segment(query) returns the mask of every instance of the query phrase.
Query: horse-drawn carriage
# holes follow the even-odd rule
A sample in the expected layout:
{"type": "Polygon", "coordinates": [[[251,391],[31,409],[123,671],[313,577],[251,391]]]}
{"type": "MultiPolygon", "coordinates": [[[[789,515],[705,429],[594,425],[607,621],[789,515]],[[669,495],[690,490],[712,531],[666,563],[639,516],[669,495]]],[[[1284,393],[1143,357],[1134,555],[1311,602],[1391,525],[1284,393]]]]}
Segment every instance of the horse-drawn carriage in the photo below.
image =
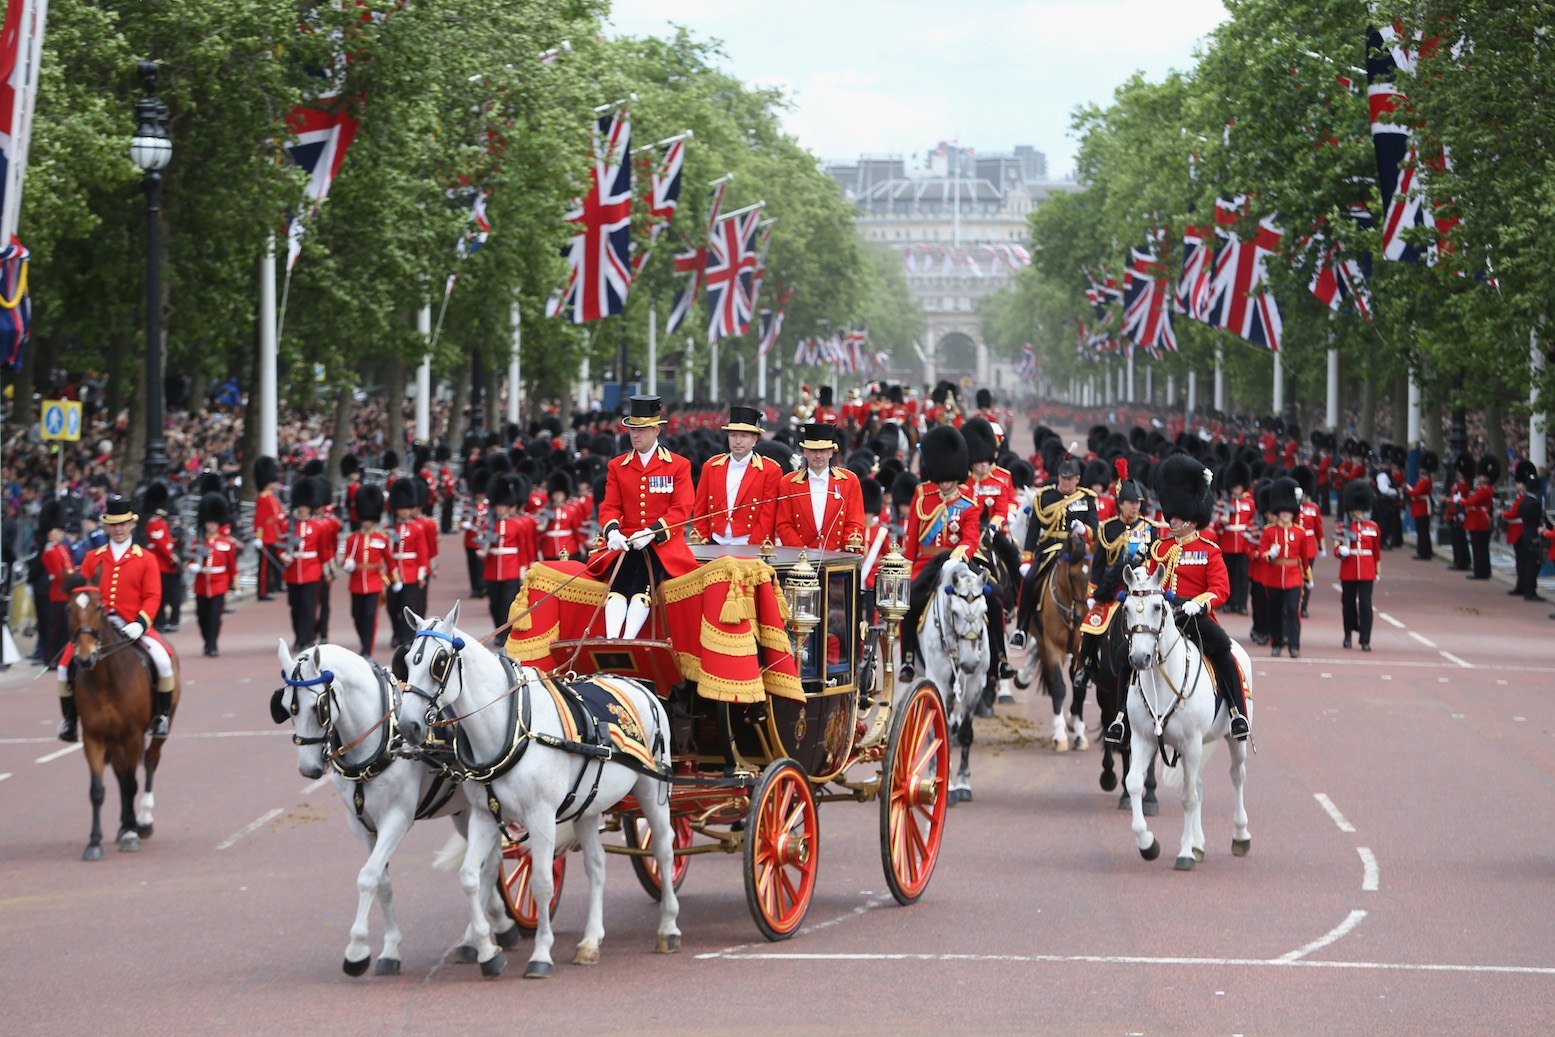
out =
{"type": "MultiPolygon", "coordinates": [[[[881,855],[888,887],[901,904],[912,904],[922,895],[935,868],[946,813],[949,758],[946,714],[939,691],[929,680],[898,690],[891,663],[895,625],[907,607],[907,565],[897,554],[886,558],[876,579],[876,599],[884,623],[872,625],[861,615],[860,556],[772,547],[697,546],[698,572],[657,587],[653,637],[628,641],[563,636],[569,620],[540,618],[510,636],[509,654],[563,679],[596,672],[631,677],[650,685],[668,705],[673,739],[667,796],[674,838],[671,880],[678,889],[695,854],[742,854],[747,902],[760,931],[771,940],[787,939],[801,926],[814,891],[820,858],[819,803],[878,800],[881,855]],[[665,615],[665,608],[693,594],[708,605],[690,604],[694,624],[665,615]],[[757,686],[735,671],[741,663],[761,669],[757,686]],[[741,656],[753,644],[755,660],[741,656]]],[[[629,856],[642,887],[658,899],[664,882],[640,804],[630,795],[606,813],[606,830],[621,835],[604,850],[629,856]]],[[[531,886],[534,864],[522,834],[506,830],[500,888],[510,916],[524,929],[535,928],[539,915],[531,886]]],[[[559,572],[530,580],[529,597],[566,598],[559,572]]],[[[562,886],[567,856],[559,851],[552,861],[552,908],[562,886]]],[[[588,595],[579,595],[572,624],[587,623],[588,595]]],[[[538,602],[521,600],[520,605],[542,615],[538,602]]]]}

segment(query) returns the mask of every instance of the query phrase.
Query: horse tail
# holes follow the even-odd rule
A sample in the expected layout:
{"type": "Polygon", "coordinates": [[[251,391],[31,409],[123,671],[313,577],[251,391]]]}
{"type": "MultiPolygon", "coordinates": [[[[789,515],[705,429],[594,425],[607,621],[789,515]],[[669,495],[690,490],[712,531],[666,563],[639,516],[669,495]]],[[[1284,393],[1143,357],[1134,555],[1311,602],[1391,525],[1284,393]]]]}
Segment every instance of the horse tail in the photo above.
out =
{"type": "Polygon", "coordinates": [[[432,868],[437,871],[452,872],[459,870],[463,862],[467,845],[466,839],[456,830],[435,854],[432,863],[432,868]]]}
{"type": "MultiPolygon", "coordinates": [[[[1181,764],[1181,758],[1180,753],[1175,764],[1168,767],[1163,759],[1163,767],[1160,780],[1166,786],[1173,789],[1181,789],[1185,778],[1185,769],[1181,764]]],[[[1218,741],[1211,741],[1204,744],[1200,762],[1200,773],[1202,774],[1209,764],[1218,741]]]]}

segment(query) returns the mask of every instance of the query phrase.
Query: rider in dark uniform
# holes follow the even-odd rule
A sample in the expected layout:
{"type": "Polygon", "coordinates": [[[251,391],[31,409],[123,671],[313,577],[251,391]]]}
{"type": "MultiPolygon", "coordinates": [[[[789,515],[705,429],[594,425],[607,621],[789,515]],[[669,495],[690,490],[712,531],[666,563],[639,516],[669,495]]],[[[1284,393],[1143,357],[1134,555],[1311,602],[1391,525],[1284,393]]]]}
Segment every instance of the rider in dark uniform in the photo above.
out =
{"type": "Polygon", "coordinates": [[[1077,459],[1066,455],[1056,468],[1055,481],[1039,489],[1031,505],[1032,513],[1023,550],[1032,552],[1032,561],[1023,580],[1017,611],[1017,628],[1010,638],[1010,646],[1017,649],[1024,647],[1035,616],[1042,581],[1072,532],[1080,532],[1092,538],[1098,526],[1096,494],[1091,489],[1080,486],[1081,467],[1077,459]]]}

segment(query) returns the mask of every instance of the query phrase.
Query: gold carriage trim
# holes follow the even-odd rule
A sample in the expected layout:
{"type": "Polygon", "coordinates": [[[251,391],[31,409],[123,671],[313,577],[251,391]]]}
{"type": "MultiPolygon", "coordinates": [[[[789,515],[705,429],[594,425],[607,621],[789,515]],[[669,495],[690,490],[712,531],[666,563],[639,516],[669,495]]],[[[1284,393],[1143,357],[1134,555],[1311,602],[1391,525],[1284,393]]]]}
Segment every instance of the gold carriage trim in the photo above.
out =
{"type": "Polygon", "coordinates": [[[538,634],[527,638],[519,638],[510,634],[504,648],[509,658],[518,662],[548,670],[551,664],[550,655],[551,646],[560,638],[559,623],[553,623],[550,627],[538,634]]]}
{"type": "Polygon", "coordinates": [[[570,578],[556,571],[542,566],[531,570],[524,583],[525,588],[531,588],[540,596],[553,593],[558,601],[574,604],[597,605],[603,601],[609,589],[607,584],[582,576],[570,578]]]}
{"type": "Polygon", "coordinates": [[[701,621],[700,630],[701,645],[714,649],[718,654],[735,658],[756,655],[755,640],[750,632],[740,633],[732,633],[720,630],[704,617],[701,621]]]}
{"type": "Polygon", "coordinates": [[[741,680],[718,676],[707,672],[702,668],[700,659],[695,654],[677,651],[676,655],[684,676],[696,683],[698,696],[712,700],[744,704],[758,703],[765,699],[767,690],[760,677],[741,680]]]}
{"type": "Polygon", "coordinates": [[[755,633],[757,643],[762,647],[775,651],[787,653],[792,651],[792,645],[784,629],[767,624],[757,623],[755,633]]]}

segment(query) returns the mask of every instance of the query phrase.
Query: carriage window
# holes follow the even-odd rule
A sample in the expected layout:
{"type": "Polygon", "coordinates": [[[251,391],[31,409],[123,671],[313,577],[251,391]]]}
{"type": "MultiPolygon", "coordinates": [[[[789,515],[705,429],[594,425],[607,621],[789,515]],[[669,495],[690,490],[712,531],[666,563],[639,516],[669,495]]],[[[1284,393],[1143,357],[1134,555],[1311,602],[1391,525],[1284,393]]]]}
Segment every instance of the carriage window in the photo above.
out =
{"type": "Polygon", "coordinates": [[[857,570],[851,567],[833,570],[827,574],[826,599],[826,672],[829,677],[842,675],[851,678],[853,672],[856,636],[855,614],[857,605],[856,582],[857,570]]]}

